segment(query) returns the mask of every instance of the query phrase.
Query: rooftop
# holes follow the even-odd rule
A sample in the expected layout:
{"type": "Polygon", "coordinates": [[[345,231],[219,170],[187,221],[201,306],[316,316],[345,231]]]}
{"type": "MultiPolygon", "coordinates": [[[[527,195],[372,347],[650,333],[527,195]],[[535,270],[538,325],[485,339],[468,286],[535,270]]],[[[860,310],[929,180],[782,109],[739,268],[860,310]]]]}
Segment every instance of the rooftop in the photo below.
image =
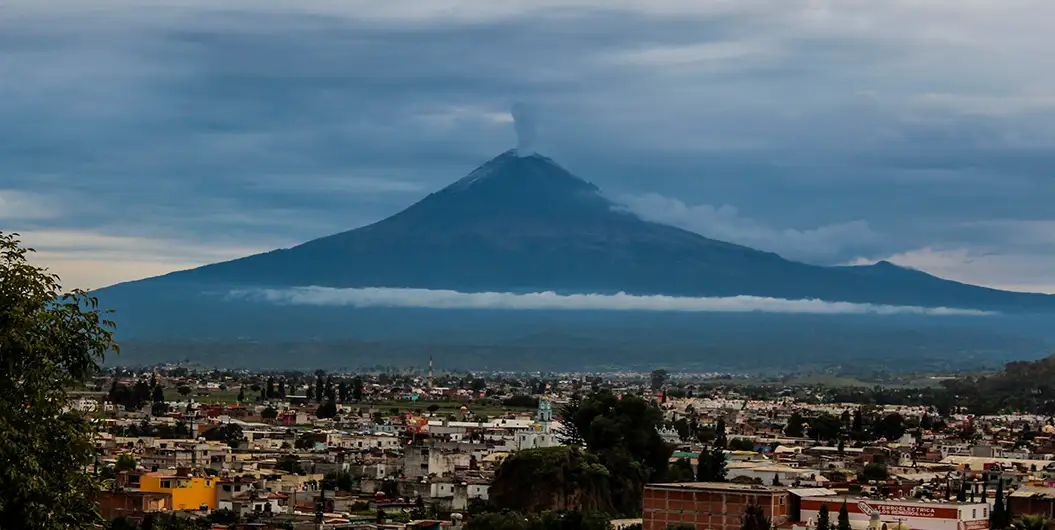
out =
{"type": "Polygon", "coordinates": [[[666,483],[648,484],[647,487],[657,487],[667,489],[698,490],[712,490],[725,491],[748,492],[786,492],[788,488],[780,486],[749,484],[723,483],[718,482],[689,482],[685,483],[666,483]]]}

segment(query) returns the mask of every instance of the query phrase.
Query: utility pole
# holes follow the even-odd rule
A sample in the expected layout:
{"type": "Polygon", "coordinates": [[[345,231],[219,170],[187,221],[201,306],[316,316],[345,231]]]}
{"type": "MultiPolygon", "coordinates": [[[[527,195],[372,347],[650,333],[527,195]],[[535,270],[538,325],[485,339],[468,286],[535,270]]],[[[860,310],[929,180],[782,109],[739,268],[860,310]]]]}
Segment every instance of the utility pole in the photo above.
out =
{"type": "Polygon", "coordinates": [[[320,489],[320,495],[316,507],[316,530],[323,530],[324,526],[325,498],[325,484],[323,483],[320,489]]]}
{"type": "Polygon", "coordinates": [[[434,376],[433,363],[433,356],[430,352],[429,364],[428,379],[428,388],[430,391],[433,387],[434,376]]]}

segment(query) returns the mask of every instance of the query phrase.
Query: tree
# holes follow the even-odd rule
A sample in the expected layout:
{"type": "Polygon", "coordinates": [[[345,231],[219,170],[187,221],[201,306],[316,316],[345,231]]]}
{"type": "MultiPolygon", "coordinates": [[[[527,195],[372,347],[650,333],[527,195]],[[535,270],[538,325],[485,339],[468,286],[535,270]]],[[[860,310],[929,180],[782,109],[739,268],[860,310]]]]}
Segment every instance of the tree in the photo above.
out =
{"type": "Polygon", "coordinates": [[[185,398],[191,394],[192,390],[189,386],[185,385],[180,385],[177,390],[181,396],[185,398]]]}
{"type": "Polygon", "coordinates": [[[891,441],[899,439],[905,434],[904,418],[898,413],[892,413],[883,417],[875,426],[876,435],[891,441]]]}
{"type": "Polygon", "coordinates": [[[817,523],[816,530],[830,530],[829,511],[827,504],[822,504],[819,510],[817,523]]]}
{"type": "Polygon", "coordinates": [[[263,396],[267,399],[269,399],[277,397],[277,393],[275,387],[275,379],[273,376],[269,376],[266,381],[266,387],[263,396]]]}
{"type": "Polygon", "coordinates": [[[561,444],[569,446],[581,446],[585,444],[582,436],[579,431],[575,421],[581,407],[581,397],[577,394],[573,394],[570,400],[561,406],[557,414],[561,427],[557,432],[557,437],[561,444]]]}
{"type": "Polygon", "coordinates": [[[862,413],[859,408],[854,410],[852,415],[851,432],[855,439],[861,439],[864,435],[864,431],[862,413]]]}
{"type": "Polygon", "coordinates": [[[233,448],[236,447],[246,439],[242,429],[239,425],[229,423],[210,429],[204,433],[205,439],[209,441],[223,441],[233,448]]]}
{"type": "Polygon", "coordinates": [[[308,435],[303,435],[295,439],[294,446],[296,449],[307,450],[314,449],[316,444],[315,440],[312,436],[308,435]]]}
{"type": "Polygon", "coordinates": [[[651,372],[650,377],[650,381],[653,392],[661,391],[669,376],[668,370],[662,369],[656,369],[651,372]]]}
{"type": "Polygon", "coordinates": [[[342,379],[339,383],[337,392],[338,400],[342,403],[344,403],[350,399],[349,391],[349,387],[346,381],[342,379]]]}
{"type": "Polygon", "coordinates": [[[275,420],[278,416],[278,411],[274,407],[268,406],[262,411],[261,416],[263,419],[270,420],[275,420]]]}
{"type": "MultiPolygon", "coordinates": [[[[570,446],[585,447],[612,475],[621,479],[612,483],[610,494],[619,513],[639,513],[644,483],[665,477],[672,448],[664,442],[657,429],[663,419],[663,414],[656,404],[636,396],[625,395],[620,398],[610,392],[594,393],[582,400],[574,398],[562,408],[560,415],[564,428],[558,436],[570,446]]],[[[529,481],[533,487],[536,481],[529,481]]]]}
{"type": "Polygon", "coordinates": [[[724,449],[727,447],[728,443],[726,435],[726,425],[724,419],[719,419],[716,424],[715,431],[715,446],[718,448],[724,449]]]}
{"type": "Polygon", "coordinates": [[[498,509],[525,512],[538,512],[548,510],[569,510],[576,509],[591,512],[617,513],[617,507],[611,493],[611,486],[622,478],[615,476],[603,465],[598,457],[577,447],[562,447],[555,447],[518,451],[503,460],[496,472],[489,493],[491,501],[498,509]]]}
{"type": "Polygon", "coordinates": [[[846,502],[844,501],[841,506],[839,512],[837,522],[837,530],[851,530],[850,519],[849,520],[848,508],[846,502]]]}
{"type": "Polygon", "coordinates": [[[284,455],[276,462],[275,469],[280,470],[292,475],[304,474],[304,470],[300,467],[300,461],[296,456],[290,455],[284,455]]]}
{"type": "Polygon", "coordinates": [[[1016,521],[1015,527],[1024,530],[1046,530],[1051,527],[1052,521],[1043,515],[1022,514],[1016,521]]]}
{"type": "Polygon", "coordinates": [[[316,412],[316,416],[321,419],[331,419],[337,416],[338,409],[334,400],[328,398],[325,403],[319,406],[316,412]]]}
{"type": "Polygon", "coordinates": [[[136,469],[137,465],[136,459],[132,455],[126,454],[122,454],[116,459],[115,468],[118,471],[131,471],[136,469]]]}
{"type": "Polygon", "coordinates": [[[697,473],[697,480],[704,482],[725,482],[727,473],[725,452],[717,446],[712,448],[702,450],[698,458],[697,473]]]}
{"type": "Polygon", "coordinates": [[[87,471],[94,458],[91,426],[80,413],[63,411],[68,401],[66,389],[83,382],[96,372],[106,353],[119,350],[113,339],[114,326],[96,300],[81,291],[62,294],[58,277],[27,262],[30,249],[23,247],[15,234],[0,233],[0,470],[0,520],[3,526],[31,530],[45,529],[92,528],[100,521],[93,502],[97,485],[87,471]]]}
{"type": "Polygon", "coordinates": [[[1007,527],[1009,521],[1007,515],[1003,487],[1003,481],[1001,478],[998,482],[995,494],[993,507],[990,514],[991,527],[998,530],[1007,527]]]}
{"type": "Polygon", "coordinates": [[[962,479],[960,486],[957,496],[957,502],[967,502],[967,490],[966,481],[962,479]]]}
{"type": "Polygon", "coordinates": [[[279,399],[285,399],[286,397],[285,380],[279,380],[278,385],[277,391],[279,399]]]}
{"type": "Polygon", "coordinates": [[[324,391],[324,380],[321,373],[317,376],[314,388],[314,397],[316,401],[321,403],[323,401],[324,391]]]}
{"type": "Polygon", "coordinates": [[[244,385],[240,387],[240,389],[239,393],[237,397],[238,402],[244,402],[245,400],[245,394],[244,389],[245,391],[244,385]]]}
{"type": "Polygon", "coordinates": [[[324,489],[340,491],[351,492],[356,491],[356,482],[354,478],[350,473],[344,472],[332,472],[325,475],[323,482],[324,489]]]}
{"type": "Polygon", "coordinates": [[[160,385],[153,386],[152,399],[152,403],[161,403],[165,402],[165,399],[163,389],[160,385]]]}
{"type": "Polygon", "coordinates": [[[362,378],[357,375],[353,380],[352,398],[357,402],[362,401],[364,392],[364,386],[362,378]]]}
{"type": "Polygon", "coordinates": [[[770,519],[766,517],[763,509],[761,505],[753,504],[749,504],[741,517],[741,530],[770,530],[770,519]]]}
{"type": "Polygon", "coordinates": [[[744,438],[734,438],[728,442],[728,449],[735,451],[755,451],[755,444],[752,440],[744,438]]]}
{"type": "Polygon", "coordinates": [[[804,429],[803,425],[805,421],[804,417],[797,411],[792,413],[784,430],[784,435],[791,437],[802,437],[804,434],[804,429]]]}
{"type": "Polygon", "coordinates": [[[696,480],[690,461],[684,458],[679,458],[668,467],[666,482],[676,483],[693,482],[696,480]]]}
{"type": "Polygon", "coordinates": [[[858,475],[858,479],[863,482],[872,481],[886,481],[889,477],[889,473],[885,465],[874,463],[869,463],[864,466],[862,470],[858,475]]]}

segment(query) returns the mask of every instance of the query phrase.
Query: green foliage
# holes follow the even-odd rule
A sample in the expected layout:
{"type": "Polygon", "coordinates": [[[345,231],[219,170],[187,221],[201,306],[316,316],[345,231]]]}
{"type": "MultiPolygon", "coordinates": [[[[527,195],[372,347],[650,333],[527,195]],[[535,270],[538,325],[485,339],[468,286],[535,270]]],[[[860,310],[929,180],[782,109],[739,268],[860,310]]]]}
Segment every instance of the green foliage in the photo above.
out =
{"type": "Polygon", "coordinates": [[[304,470],[301,467],[298,458],[292,455],[285,455],[280,458],[276,464],[275,468],[290,474],[295,474],[300,475],[305,474],[304,470]]]}
{"type": "Polygon", "coordinates": [[[875,426],[875,436],[885,438],[889,441],[892,441],[901,438],[905,432],[904,418],[899,413],[892,413],[883,417],[875,426]]]}
{"type": "Polygon", "coordinates": [[[234,448],[246,440],[242,429],[239,425],[228,423],[205,431],[204,438],[209,441],[222,441],[234,448]]]}
{"type": "Polygon", "coordinates": [[[309,434],[305,434],[297,437],[294,443],[294,448],[302,450],[307,450],[314,449],[316,445],[315,439],[309,434]]]}
{"type": "Polygon", "coordinates": [[[661,390],[669,377],[668,371],[664,369],[658,369],[651,372],[650,377],[651,388],[655,392],[661,390]]]}
{"type": "Polygon", "coordinates": [[[1009,522],[1006,507],[1003,488],[1003,479],[998,481],[993,507],[990,513],[990,518],[991,528],[999,530],[1007,527],[1009,522]]]}
{"type": "Polygon", "coordinates": [[[577,511],[548,511],[537,514],[510,512],[480,514],[468,520],[465,530],[610,530],[611,526],[607,517],[597,514],[587,514],[577,511]]]}
{"type": "Polygon", "coordinates": [[[845,500],[841,505],[838,515],[837,522],[837,530],[851,530],[851,527],[848,510],[845,500]]]}
{"type": "Polygon", "coordinates": [[[1015,522],[1015,527],[1022,530],[1048,530],[1052,524],[1052,520],[1042,515],[1023,514],[1015,522]]]}
{"type": "Polygon", "coordinates": [[[750,504],[745,508],[745,512],[741,517],[741,530],[770,530],[771,526],[769,518],[765,516],[762,506],[755,504],[750,504]]]}
{"type": "Polygon", "coordinates": [[[702,450],[698,458],[697,471],[697,480],[703,482],[725,482],[727,473],[726,464],[726,459],[724,451],[718,447],[702,450]]]}
{"type": "Polygon", "coordinates": [[[91,476],[84,471],[94,458],[90,425],[81,415],[63,410],[68,402],[66,389],[84,381],[97,371],[105,353],[118,348],[113,340],[113,324],[99,308],[96,300],[79,291],[63,294],[57,277],[27,262],[28,249],[22,247],[17,235],[0,232],[0,471],[0,525],[30,530],[45,529],[91,528],[98,520],[92,496],[96,486],[91,476]]]}
{"type": "Polygon", "coordinates": [[[333,399],[327,398],[325,402],[321,405],[319,407],[316,412],[316,416],[321,419],[331,419],[336,417],[338,412],[337,405],[333,399]]]}
{"type": "Polygon", "coordinates": [[[668,467],[667,474],[665,482],[679,483],[690,482],[694,482],[696,478],[689,460],[681,457],[668,467]]]}
{"type": "Polygon", "coordinates": [[[350,473],[342,472],[332,472],[325,475],[323,482],[324,489],[348,492],[356,491],[357,487],[357,483],[355,479],[350,473]]]}
{"type": "Polygon", "coordinates": [[[663,420],[663,414],[655,404],[636,396],[618,397],[610,392],[593,393],[578,403],[563,420],[569,424],[585,446],[588,452],[596,455],[613,478],[611,485],[611,501],[622,513],[633,514],[639,512],[642,498],[643,484],[664,477],[672,449],[659,435],[657,428],[663,420]]]}
{"type": "Polygon", "coordinates": [[[880,463],[871,462],[869,463],[865,463],[864,467],[858,475],[858,480],[863,481],[875,480],[882,481],[890,478],[890,472],[886,470],[886,466],[884,466],[880,463]]]}
{"type": "Polygon", "coordinates": [[[754,451],[755,445],[751,440],[743,438],[734,438],[728,442],[728,449],[735,451],[754,451]]]}
{"type": "Polygon", "coordinates": [[[118,471],[131,471],[137,468],[137,464],[136,459],[132,455],[126,454],[122,454],[116,459],[115,468],[118,471]]]}
{"type": "Polygon", "coordinates": [[[502,404],[504,407],[517,408],[536,408],[538,405],[538,398],[529,395],[517,394],[503,401],[502,404]]]}
{"type": "Polygon", "coordinates": [[[1007,364],[1001,373],[983,377],[969,377],[941,382],[945,392],[944,398],[947,403],[943,408],[947,409],[954,404],[965,407],[972,413],[981,415],[996,414],[1005,411],[1020,411],[1048,415],[1055,414],[1055,356],[1031,362],[1012,362],[1007,364]]]}
{"type": "Polygon", "coordinates": [[[805,418],[797,411],[792,413],[784,430],[784,435],[791,437],[800,437],[804,436],[804,429],[803,425],[805,422],[805,418]]]}
{"type": "Polygon", "coordinates": [[[262,411],[261,416],[263,419],[272,420],[278,418],[278,411],[274,407],[268,406],[262,411]]]}
{"type": "Polygon", "coordinates": [[[830,530],[829,508],[828,508],[827,504],[822,504],[819,510],[817,523],[816,530],[830,530]]]}
{"type": "Polygon", "coordinates": [[[490,491],[490,498],[494,505],[500,509],[525,512],[538,512],[546,510],[563,510],[578,508],[588,511],[614,512],[616,506],[610,493],[613,476],[597,456],[575,447],[562,446],[520,451],[506,458],[496,472],[490,491]]]}
{"type": "Polygon", "coordinates": [[[864,466],[862,470],[858,475],[858,480],[862,482],[875,481],[886,481],[889,477],[889,473],[885,465],[874,463],[869,463],[864,466]]]}

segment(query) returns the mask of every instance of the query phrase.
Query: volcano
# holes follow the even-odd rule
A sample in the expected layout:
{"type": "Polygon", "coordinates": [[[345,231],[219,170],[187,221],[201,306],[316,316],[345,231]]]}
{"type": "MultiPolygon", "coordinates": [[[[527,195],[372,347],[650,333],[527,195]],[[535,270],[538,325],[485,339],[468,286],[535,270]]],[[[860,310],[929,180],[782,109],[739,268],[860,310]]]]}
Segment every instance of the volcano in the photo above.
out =
{"type": "Polygon", "coordinates": [[[521,156],[514,150],[497,156],[454,183],[430,195],[397,214],[371,225],[307,242],[297,246],[112,287],[102,291],[139,314],[152,298],[164,292],[221,292],[232,289],[318,286],[338,288],[375,287],[455,290],[465,292],[498,292],[617,293],[703,297],[752,296],[909,306],[963,308],[1009,312],[1051,312],[1055,307],[1055,296],[1002,291],[950,281],[884,262],[872,266],[824,267],[790,261],[778,255],[712,239],[679,228],[642,220],[608,199],[595,187],[541,154],[521,156]]]}

